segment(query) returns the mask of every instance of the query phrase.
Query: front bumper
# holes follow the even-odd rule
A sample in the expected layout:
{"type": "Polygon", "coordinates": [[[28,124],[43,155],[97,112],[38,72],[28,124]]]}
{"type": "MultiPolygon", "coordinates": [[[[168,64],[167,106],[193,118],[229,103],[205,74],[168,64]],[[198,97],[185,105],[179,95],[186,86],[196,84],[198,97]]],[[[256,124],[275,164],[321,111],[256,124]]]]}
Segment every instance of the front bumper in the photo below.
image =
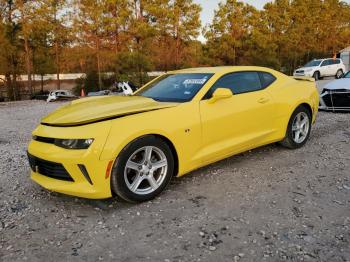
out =
{"type": "Polygon", "coordinates": [[[110,185],[110,175],[106,176],[107,167],[113,159],[100,159],[101,154],[110,129],[110,124],[108,120],[103,122],[79,127],[52,127],[40,125],[32,134],[38,136],[56,138],[95,138],[92,144],[87,150],[74,150],[61,148],[53,144],[32,140],[29,145],[28,150],[28,154],[32,157],[31,166],[31,179],[48,190],[75,196],[94,199],[99,199],[108,198],[112,196],[110,185]],[[64,171],[66,171],[71,179],[66,179],[67,175],[64,171]],[[66,175],[62,180],[62,174],[66,175]]]}
{"type": "Polygon", "coordinates": [[[348,90],[323,90],[323,91],[320,96],[319,109],[319,110],[328,111],[339,111],[350,112],[350,91],[348,90]]]}
{"type": "Polygon", "coordinates": [[[299,73],[294,72],[293,75],[293,76],[298,77],[302,76],[303,77],[313,77],[313,72],[309,72],[299,73]]]}

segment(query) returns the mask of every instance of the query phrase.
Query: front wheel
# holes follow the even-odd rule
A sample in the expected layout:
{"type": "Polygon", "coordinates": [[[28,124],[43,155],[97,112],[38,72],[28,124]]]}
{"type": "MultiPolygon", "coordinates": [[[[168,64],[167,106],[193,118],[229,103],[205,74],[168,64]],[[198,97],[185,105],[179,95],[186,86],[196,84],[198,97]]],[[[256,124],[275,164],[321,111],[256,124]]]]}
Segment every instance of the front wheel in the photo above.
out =
{"type": "Polygon", "coordinates": [[[173,175],[174,169],[174,159],[171,151],[168,145],[161,139],[154,136],[145,136],[134,141],[124,148],[118,157],[112,170],[111,185],[113,192],[123,199],[129,202],[141,202],[151,200],[163,191],[170,181],[173,175]]]}
{"type": "Polygon", "coordinates": [[[313,78],[316,80],[314,81],[318,81],[320,78],[320,73],[321,72],[317,71],[315,73],[314,71],[313,78]]]}
{"type": "Polygon", "coordinates": [[[311,129],[311,114],[307,108],[303,106],[299,106],[293,113],[289,121],[285,138],[280,143],[287,148],[294,149],[302,147],[307,141],[310,135],[311,129]]]}

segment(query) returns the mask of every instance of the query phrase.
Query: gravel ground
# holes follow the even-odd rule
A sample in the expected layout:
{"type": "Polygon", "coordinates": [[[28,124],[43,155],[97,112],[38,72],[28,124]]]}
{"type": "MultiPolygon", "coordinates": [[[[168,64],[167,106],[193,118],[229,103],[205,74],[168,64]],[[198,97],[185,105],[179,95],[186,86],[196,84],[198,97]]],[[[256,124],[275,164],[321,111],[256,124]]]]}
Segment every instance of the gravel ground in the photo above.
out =
{"type": "Polygon", "coordinates": [[[173,180],[170,186],[161,196],[150,202],[136,205],[128,204],[114,199],[99,201],[81,199],[50,192],[31,182],[26,156],[26,146],[39,119],[60,105],[36,101],[15,102],[0,105],[0,261],[95,261],[99,260],[130,261],[343,261],[350,261],[350,114],[337,114],[321,112],[313,129],[310,141],[302,149],[291,151],[276,145],[267,146],[232,157],[173,180]]]}

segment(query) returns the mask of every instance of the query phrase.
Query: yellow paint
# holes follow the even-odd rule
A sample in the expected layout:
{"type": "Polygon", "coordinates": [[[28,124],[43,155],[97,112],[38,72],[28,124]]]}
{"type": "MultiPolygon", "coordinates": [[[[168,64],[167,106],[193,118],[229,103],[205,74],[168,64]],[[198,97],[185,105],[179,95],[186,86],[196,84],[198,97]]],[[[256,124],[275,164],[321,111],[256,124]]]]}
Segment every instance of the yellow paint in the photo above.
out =
{"type": "Polygon", "coordinates": [[[75,182],[67,182],[54,179],[32,172],[31,176],[33,180],[47,189],[71,195],[89,198],[107,198],[112,196],[110,184],[110,176],[106,179],[106,170],[110,161],[114,161],[125,146],[135,139],[145,135],[152,134],[162,136],[173,144],[179,161],[178,176],[184,175],[190,171],[205,165],[238,153],[267,144],[282,140],[285,135],[289,119],[296,107],[304,103],[309,105],[313,112],[313,122],[315,122],[318,105],[318,95],[314,81],[296,80],[283,74],[270,69],[258,67],[216,67],[212,68],[198,68],[175,71],[170,73],[214,73],[213,77],[209,80],[191,101],[186,103],[162,103],[146,98],[138,96],[124,97],[106,97],[88,98],[77,100],[55,111],[43,119],[42,123],[53,125],[61,125],[61,127],[40,124],[32,133],[37,136],[56,138],[95,138],[92,144],[88,150],[70,150],[61,148],[54,145],[31,140],[28,149],[29,153],[39,158],[63,164],[75,182]],[[202,99],[211,86],[222,76],[230,72],[251,70],[270,72],[278,79],[267,88],[260,91],[241,94],[230,94],[225,90],[215,92],[214,98],[207,100],[202,99]],[[89,185],[76,164],[85,164],[94,185],[89,185]],[[100,122],[87,124],[92,120],[100,122]],[[77,123],[81,126],[69,126],[77,123]],[[116,116],[123,116],[118,118],[112,118],[116,116]]]}

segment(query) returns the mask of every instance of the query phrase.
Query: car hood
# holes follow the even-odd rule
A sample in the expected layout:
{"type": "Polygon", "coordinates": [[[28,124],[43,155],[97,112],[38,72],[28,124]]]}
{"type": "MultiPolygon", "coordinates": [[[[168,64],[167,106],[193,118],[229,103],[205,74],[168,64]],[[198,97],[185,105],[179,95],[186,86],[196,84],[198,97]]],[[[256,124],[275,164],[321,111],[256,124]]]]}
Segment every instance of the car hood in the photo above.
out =
{"type": "Polygon", "coordinates": [[[350,90],[350,78],[344,78],[336,80],[329,82],[331,83],[326,84],[324,88],[330,90],[345,89],[350,90]]]}
{"type": "Polygon", "coordinates": [[[303,71],[307,70],[311,70],[310,71],[315,69],[317,67],[302,67],[297,69],[295,69],[299,71],[300,70],[305,70],[303,71]]]}
{"type": "Polygon", "coordinates": [[[73,101],[69,104],[64,106],[49,114],[49,115],[42,119],[41,123],[45,125],[58,126],[74,126],[86,124],[115,118],[129,115],[171,107],[178,105],[177,103],[158,102],[149,98],[138,96],[104,96],[100,97],[92,97],[80,99],[73,101]]]}

